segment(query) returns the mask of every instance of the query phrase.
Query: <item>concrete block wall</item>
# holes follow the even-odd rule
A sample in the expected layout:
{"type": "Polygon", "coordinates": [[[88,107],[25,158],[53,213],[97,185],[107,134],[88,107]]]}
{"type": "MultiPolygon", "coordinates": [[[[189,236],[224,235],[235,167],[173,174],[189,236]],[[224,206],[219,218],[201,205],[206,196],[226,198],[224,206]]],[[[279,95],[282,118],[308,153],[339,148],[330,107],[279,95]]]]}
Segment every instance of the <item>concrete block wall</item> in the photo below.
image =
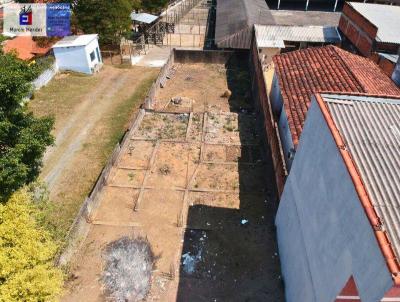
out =
{"type": "Polygon", "coordinates": [[[350,6],[349,4],[345,3],[341,17],[339,21],[339,28],[350,42],[359,50],[362,55],[369,57],[374,47],[374,43],[378,30],[378,28],[369,21],[350,6]]]}
{"type": "Polygon", "coordinates": [[[178,63],[204,63],[221,64],[225,64],[229,59],[235,52],[233,51],[209,50],[203,50],[181,49],[174,49],[174,61],[178,63]]]}
{"type": "Polygon", "coordinates": [[[352,275],[363,302],[379,302],[392,286],[393,282],[383,256],[355,189],[350,176],[317,103],[313,100],[307,118],[294,161],[283,192],[276,220],[279,250],[287,302],[305,301],[310,302],[332,302],[339,295],[352,275]]]}
{"type": "Polygon", "coordinates": [[[278,129],[278,125],[273,113],[273,111],[266,86],[263,69],[260,58],[259,59],[258,49],[254,38],[253,37],[252,47],[250,51],[250,68],[251,80],[252,94],[255,105],[262,115],[264,119],[264,125],[265,133],[271,152],[275,175],[276,182],[279,196],[281,196],[286,179],[287,173],[282,147],[279,136],[278,129]]]}

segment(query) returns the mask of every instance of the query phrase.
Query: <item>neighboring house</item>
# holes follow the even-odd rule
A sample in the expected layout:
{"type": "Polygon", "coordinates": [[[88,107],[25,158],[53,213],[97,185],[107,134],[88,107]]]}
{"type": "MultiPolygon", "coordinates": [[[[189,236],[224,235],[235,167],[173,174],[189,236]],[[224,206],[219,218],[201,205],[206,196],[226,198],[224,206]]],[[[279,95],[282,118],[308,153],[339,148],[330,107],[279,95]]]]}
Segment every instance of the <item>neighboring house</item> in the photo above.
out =
{"type": "MultiPolygon", "coordinates": [[[[317,12],[285,11],[270,10],[265,0],[217,0],[215,35],[215,41],[218,48],[237,49],[250,49],[253,35],[254,27],[257,26],[268,35],[275,33],[287,38],[286,42],[302,43],[307,42],[312,43],[314,39],[319,38],[314,42],[321,43],[321,37],[320,29],[325,30],[324,40],[330,40],[332,35],[341,37],[337,32],[332,32],[332,27],[337,27],[340,15],[339,13],[317,12]],[[301,38],[301,30],[305,36],[301,38]],[[306,40],[308,38],[312,39],[310,41],[306,40]]],[[[275,48],[282,48],[282,43],[278,44],[274,44],[275,48]]],[[[275,41],[279,40],[279,36],[273,40],[275,41]]]]}
{"type": "Polygon", "coordinates": [[[269,24],[275,24],[274,20],[268,6],[264,0],[217,0],[215,37],[215,42],[218,48],[245,49],[250,49],[253,33],[253,26],[256,24],[260,24],[264,25],[269,24]]]}
{"type": "Polygon", "coordinates": [[[98,41],[98,34],[91,34],[89,35],[69,36],[65,37],[54,45],[53,49],[57,65],[60,70],[65,70],[79,72],[88,74],[92,74],[98,70],[102,65],[102,59],[98,41]]]}
{"type": "Polygon", "coordinates": [[[347,2],[344,6],[341,18],[339,22],[339,28],[346,38],[364,56],[369,57],[376,52],[382,52],[386,53],[397,54],[400,44],[400,6],[387,5],[367,3],[347,2]]]}
{"type": "Polygon", "coordinates": [[[14,38],[3,42],[3,49],[4,53],[8,53],[12,52],[16,53],[17,57],[22,60],[31,60],[37,57],[43,56],[47,54],[51,49],[51,45],[45,46],[46,47],[39,46],[37,42],[33,40],[31,36],[18,36],[14,38]]]}
{"type": "Polygon", "coordinates": [[[300,140],[297,153],[285,185],[276,219],[279,251],[287,302],[305,301],[310,302],[355,302],[400,301],[400,220],[400,162],[398,158],[400,147],[400,97],[347,94],[324,93],[313,96],[311,105],[300,140]]]}
{"type": "Polygon", "coordinates": [[[307,113],[311,100],[311,94],[328,91],[333,92],[348,92],[381,94],[400,95],[400,90],[394,83],[375,63],[368,59],[345,51],[335,46],[323,47],[309,48],[278,55],[273,58],[274,66],[274,73],[270,93],[270,101],[275,121],[278,123],[278,130],[287,167],[289,171],[294,157],[307,113]]]}
{"type": "Polygon", "coordinates": [[[335,26],[292,26],[270,25],[255,25],[255,37],[258,50],[263,58],[263,64],[269,64],[272,60],[272,56],[283,51],[295,50],[301,48],[306,48],[310,46],[321,46],[327,44],[332,44],[339,45],[341,41],[341,37],[335,26]]]}

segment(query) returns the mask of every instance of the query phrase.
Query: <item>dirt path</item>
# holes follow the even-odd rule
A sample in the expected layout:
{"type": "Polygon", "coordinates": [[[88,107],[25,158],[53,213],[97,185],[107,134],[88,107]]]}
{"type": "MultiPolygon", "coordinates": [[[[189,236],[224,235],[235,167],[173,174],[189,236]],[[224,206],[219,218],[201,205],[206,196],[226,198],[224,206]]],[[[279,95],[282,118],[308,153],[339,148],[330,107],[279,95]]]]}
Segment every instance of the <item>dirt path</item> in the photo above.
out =
{"type": "MultiPolygon", "coordinates": [[[[56,136],[55,146],[49,149],[45,156],[45,164],[42,176],[50,190],[55,186],[57,180],[76,153],[82,146],[96,123],[104,114],[108,110],[113,106],[113,98],[118,91],[125,87],[133,93],[135,85],[127,85],[130,78],[130,73],[123,70],[119,70],[115,68],[111,68],[107,66],[102,72],[102,78],[98,85],[83,98],[81,104],[76,108],[75,112],[56,136]]],[[[137,77],[139,82],[144,75],[143,73],[137,77]]]]}
{"type": "Polygon", "coordinates": [[[46,152],[44,159],[44,166],[42,176],[51,191],[57,186],[57,181],[71,162],[88,139],[94,126],[108,110],[113,107],[118,100],[114,98],[121,94],[121,90],[124,90],[123,94],[129,96],[135,91],[137,84],[147,76],[148,72],[136,72],[130,69],[120,69],[106,66],[99,75],[99,81],[87,94],[83,96],[80,104],[74,109],[74,113],[65,123],[62,128],[57,131],[56,136],[55,145],[46,152]]]}
{"type": "Polygon", "coordinates": [[[61,74],[46,87],[35,94],[35,99],[29,103],[29,108],[37,115],[54,115],[56,121],[54,133],[55,137],[55,145],[46,152],[41,177],[48,185],[51,200],[55,203],[55,208],[50,214],[49,220],[60,233],[60,238],[64,237],[70,226],[80,206],[89,192],[113,148],[125,130],[126,124],[141,103],[150,85],[157,75],[159,69],[142,67],[120,68],[106,65],[99,74],[90,77],[73,74],[61,74]]]}

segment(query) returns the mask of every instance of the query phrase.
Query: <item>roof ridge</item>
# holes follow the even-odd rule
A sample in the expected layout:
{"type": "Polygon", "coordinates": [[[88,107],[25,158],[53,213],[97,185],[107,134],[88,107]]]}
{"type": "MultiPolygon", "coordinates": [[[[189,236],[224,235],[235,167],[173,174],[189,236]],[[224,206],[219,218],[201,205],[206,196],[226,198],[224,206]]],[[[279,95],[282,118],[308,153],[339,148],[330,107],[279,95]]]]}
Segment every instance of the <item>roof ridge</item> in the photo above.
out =
{"type": "Polygon", "coordinates": [[[400,95],[382,94],[377,93],[373,93],[353,92],[348,92],[342,91],[338,92],[329,90],[325,91],[319,91],[318,94],[332,94],[339,95],[358,96],[362,96],[380,98],[395,99],[399,99],[400,101],[400,95]]]}
{"type": "MultiPolygon", "coordinates": [[[[363,92],[367,93],[367,89],[365,85],[361,81],[359,78],[353,71],[349,66],[348,62],[345,60],[343,56],[344,54],[349,55],[354,57],[358,57],[358,55],[353,54],[338,47],[334,46],[332,47],[334,51],[339,57],[347,70],[353,77],[362,88],[364,90],[363,92]]],[[[366,60],[368,59],[366,58],[365,58],[366,60]]]]}

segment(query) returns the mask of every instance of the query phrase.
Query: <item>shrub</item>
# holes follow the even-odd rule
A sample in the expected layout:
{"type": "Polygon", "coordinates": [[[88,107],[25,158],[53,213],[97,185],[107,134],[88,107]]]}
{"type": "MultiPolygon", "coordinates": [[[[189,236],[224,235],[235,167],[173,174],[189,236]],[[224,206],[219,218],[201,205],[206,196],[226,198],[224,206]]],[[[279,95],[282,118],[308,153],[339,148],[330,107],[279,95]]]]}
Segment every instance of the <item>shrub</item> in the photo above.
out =
{"type": "Polygon", "coordinates": [[[0,301],[55,301],[60,293],[62,287],[63,275],[60,269],[54,267],[53,261],[58,249],[57,245],[53,242],[48,231],[39,226],[35,218],[37,216],[38,208],[32,201],[32,196],[24,189],[13,194],[6,204],[0,204],[0,301]]]}

